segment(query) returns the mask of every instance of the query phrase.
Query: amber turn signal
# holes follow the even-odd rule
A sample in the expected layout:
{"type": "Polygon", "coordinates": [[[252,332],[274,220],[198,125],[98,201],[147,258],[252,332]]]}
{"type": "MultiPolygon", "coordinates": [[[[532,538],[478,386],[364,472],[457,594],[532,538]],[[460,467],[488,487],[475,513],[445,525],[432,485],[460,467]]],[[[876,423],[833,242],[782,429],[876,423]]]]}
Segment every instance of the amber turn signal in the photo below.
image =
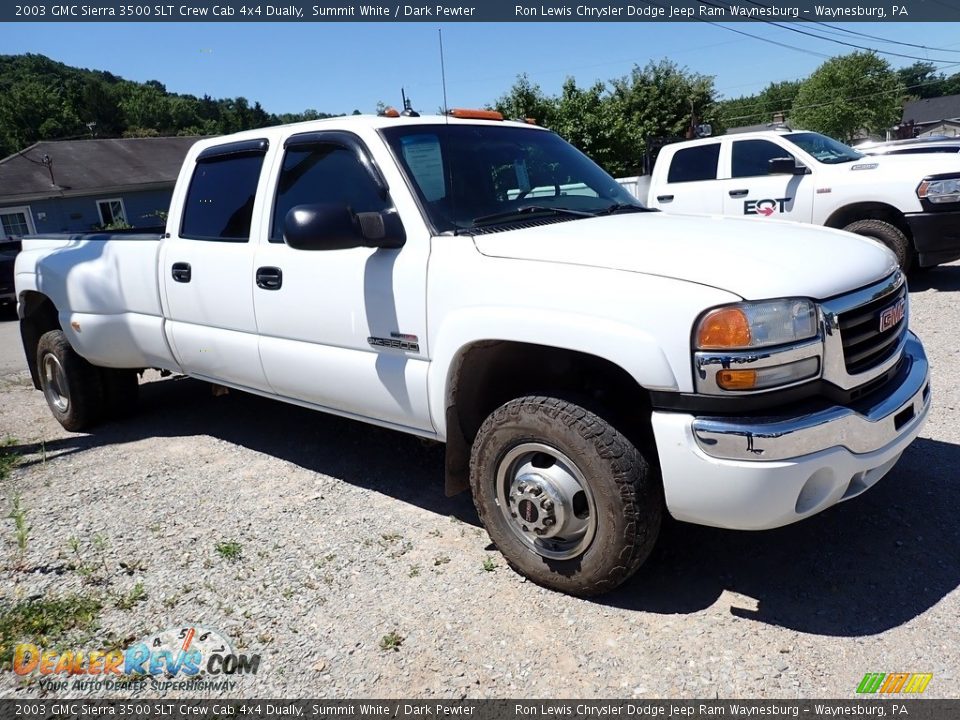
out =
{"type": "Polygon", "coordinates": [[[706,316],[700,323],[696,344],[699,349],[721,349],[742,348],[749,347],[751,340],[751,335],[749,321],[744,311],[737,307],[717,309],[706,316]]]}
{"type": "Polygon", "coordinates": [[[717,374],[716,379],[718,385],[725,390],[747,390],[756,387],[757,373],[755,370],[722,370],[717,374]]]}

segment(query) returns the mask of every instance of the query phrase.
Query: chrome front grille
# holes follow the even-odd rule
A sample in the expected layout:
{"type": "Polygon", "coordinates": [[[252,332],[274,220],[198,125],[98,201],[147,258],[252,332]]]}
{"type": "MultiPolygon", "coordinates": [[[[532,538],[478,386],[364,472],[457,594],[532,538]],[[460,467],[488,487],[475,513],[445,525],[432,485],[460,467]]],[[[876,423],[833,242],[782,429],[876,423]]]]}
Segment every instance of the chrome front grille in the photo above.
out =
{"type": "Polygon", "coordinates": [[[856,375],[866,371],[884,362],[896,353],[907,330],[906,298],[907,289],[905,284],[901,284],[899,288],[890,293],[881,296],[865,304],[838,315],[838,322],[842,343],[845,366],[848,374],[856,375]],[[892,314],[896,321],[886,327],[882,326],[884,313],[892,314]],[[895,312],[902,301],[902,313],[895,312]]]}
{"type": "Polygon", "coordinates": [[[884,279],[869,286],[822,302],[821,307],[824,344],[823,379],[845,390],[865,387],[895,366],[901,357],[908,334],[909,308],[905,278],[901,271],[896,271],[884,279]],[[903,317],[898,316],[898,306],[902,301],[903,317]],[[885,315],[887,319],[882,326],[881,319],[885,315]],[[892,315],[896,322],[889,322],[892,315]]]}

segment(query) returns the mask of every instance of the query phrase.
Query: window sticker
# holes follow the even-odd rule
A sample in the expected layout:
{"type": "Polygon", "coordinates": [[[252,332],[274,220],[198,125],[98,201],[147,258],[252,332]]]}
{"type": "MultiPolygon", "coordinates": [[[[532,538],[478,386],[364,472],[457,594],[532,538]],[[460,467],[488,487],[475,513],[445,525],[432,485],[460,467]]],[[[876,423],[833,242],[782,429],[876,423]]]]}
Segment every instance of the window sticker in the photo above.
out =
{"type": "Polygon", "coordinates": [[[427,202],[433,202],[446,196],[441,148],[438,136],[430,134],[407,136],[402,139],[402,148],[404,159],[427,202]]]}
{"type": "Polygon", "coordinates": [[[531,185],[525,161],[522,159],[518,159],[514,161],[514,167],[518,184],[518,187],[521,192],[529,193],[531,189],[531,185]]]}

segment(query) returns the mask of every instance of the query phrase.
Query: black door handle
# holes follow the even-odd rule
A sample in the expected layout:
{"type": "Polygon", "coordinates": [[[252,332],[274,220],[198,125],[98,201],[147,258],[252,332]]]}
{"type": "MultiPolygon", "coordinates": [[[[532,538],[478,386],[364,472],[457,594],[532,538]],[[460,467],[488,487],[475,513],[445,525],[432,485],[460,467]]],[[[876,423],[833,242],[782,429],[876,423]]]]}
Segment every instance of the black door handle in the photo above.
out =
{"type": "Polygon", "coordinates": [[[729,197],[745,197],[748,193],[748,189],[737,189],[735,190],[729,190],[729,197]]]}
{"type": "Polygon", "coordinates": [[[661,195],[657,196],[657,200],[661,202],[668,202],[673,200],[674,199],[674,195],[670,194],[672,195],[661,195]]]}
{"type": "Polygon", "coordinates": [[[189,263],[181,262],[177,262],[172,265],[171,275],[174,281],[183,283],[187,283],[191,281],[191,266],[189,263]]]}
{"type": "Polygon", "coordinates": [[[269,290],[277,290],[281,288],[282,284],[282,272],[278,267],[259,267],[256,272],[256,285],[262,289],[269,290]]]}

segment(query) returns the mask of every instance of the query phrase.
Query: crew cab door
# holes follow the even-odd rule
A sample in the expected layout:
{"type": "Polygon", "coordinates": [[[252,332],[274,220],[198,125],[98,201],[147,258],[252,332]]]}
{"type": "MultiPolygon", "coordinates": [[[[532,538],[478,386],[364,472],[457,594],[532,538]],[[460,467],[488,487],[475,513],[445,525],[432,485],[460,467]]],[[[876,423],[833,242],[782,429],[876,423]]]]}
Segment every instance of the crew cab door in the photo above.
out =
{"type": "Polygon", "coordinates": [[[724,215],[760,219],[770,218],[808,223],[812,221],[814,180],[811,174],[771,174],[769,161],[778,158],[791,158],[797,163],[796,157],[780,144],[766,139],[732,140],[729,155],[729,178],[720,182],[724,215]]]}
{"type": "Polygon", "coordinates": [[[431,240],[424,230],[421,235],[408,231],[404,247],[397,249],[360,247],[332,250],[298,250],[285,243],[284,230],[287,212],[300,205],[330,204],[348,208],[354,213],[394,211],[394,203],[387,184],[364,143],[355,135],[339,130],[292,135],[277,158],[253,270],[257,279],[253,294],[262,360],[269,386],[279,395],[346,413],[407,427],[432,430],[427,401],[426,275],[431,240]]]}
{"type": "Polygon", "coordinates": [[[249,140],[208,147],[197,155],[186,191],[180,189],[186,179],[183,173],[171,205],[170,236],[162,241],[159,269],[168,337],[177,360],[187,373],[207,379],[264,391],[269,390],[260,360],[253,302],[253,247],[251,233],[253,218],[259,214],[258,189],[268,144],[266,140],[249,140]]]}
{"type": "Polygon", "coordinates": [[[655,177],[651,185],[649,205],[669,213],[722,213],[723,206],[717,181],[721,146],[719,141],[678,148],[671,153],[662,151],[655,167],[655,177]],[[662,160],[668,163],[664,168],[662,160]]]}

